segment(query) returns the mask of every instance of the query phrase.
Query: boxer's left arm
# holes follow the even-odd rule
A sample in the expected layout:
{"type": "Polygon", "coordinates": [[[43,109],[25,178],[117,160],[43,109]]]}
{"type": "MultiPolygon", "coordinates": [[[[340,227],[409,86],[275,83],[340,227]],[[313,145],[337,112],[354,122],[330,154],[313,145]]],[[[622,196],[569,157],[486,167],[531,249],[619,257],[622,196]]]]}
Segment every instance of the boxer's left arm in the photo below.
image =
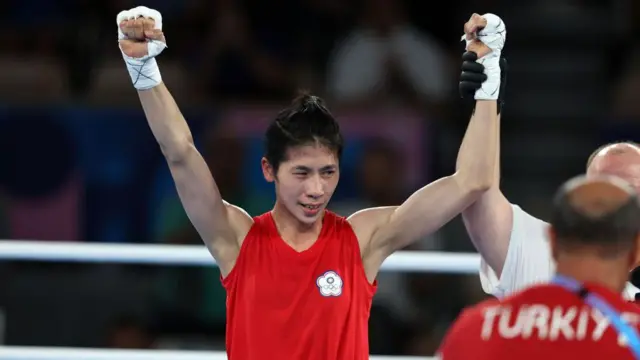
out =
{"type": "Polygon", "coordinates": [[[458,155],[456,173],[435,181],[418,190],[399,206],[366,209],[352,215],[349,220],[359,240],[365,271],[370,282],[374,280],[383,261],[392,253],[436,231],[461,212],[492,186],[496,166],[499,134],[497,103],[497,96],[500,85],[499,51],[495,52],[476,40],[468,46],[467,50],[475,52],[483,61],[483,56],[498,56],[492,65],[485,62],[485,67],[498,66],[497,70],[493,68],[487,79],[475,93],[476,105],[474,114],[471,118],[458,155]]]}
{"type": "Polygon", "coordinates": [[[495,101],[479,101],[476,107],[475,115],[470,122],[459,155],[460,166],[454,174],[437,180],[425,186],[414,193],[401,206],[371,208],[360,211],[351,216],[349,220],[360,242],[365,271],[370,281],[374,279],[381,264],[392,253],[436,231],[460,213],[484,192],[491,187],[496,159],[497,135],[498,131],[497,106],[495,101]]]}

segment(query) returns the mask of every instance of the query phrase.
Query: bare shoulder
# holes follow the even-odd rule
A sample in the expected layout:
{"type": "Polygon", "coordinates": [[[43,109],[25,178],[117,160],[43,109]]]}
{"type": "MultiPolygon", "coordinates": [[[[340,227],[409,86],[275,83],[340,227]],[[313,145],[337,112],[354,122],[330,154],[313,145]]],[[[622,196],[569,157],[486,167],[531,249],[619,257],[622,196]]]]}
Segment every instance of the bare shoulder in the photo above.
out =
{"type": "Polygon", "coordinates": [[[347,220],[350,224],[362,248],[368,243],[372,236],[379,227],[381,225],[387,222],[393,213],[397,208],[397,206],[388,206],[384,207],[376,207],[364,209],[356,212],[347,218],[347,220]]]}
{"type": "Polygon", "coordinates": [[[223,201],[226,208],[229,223],[236,237],[238,244],[242,245],[241,244],[253,225],[254,222],[252,217],[243,209],[235,205],[229,203],[225,201],[223,201]]]}

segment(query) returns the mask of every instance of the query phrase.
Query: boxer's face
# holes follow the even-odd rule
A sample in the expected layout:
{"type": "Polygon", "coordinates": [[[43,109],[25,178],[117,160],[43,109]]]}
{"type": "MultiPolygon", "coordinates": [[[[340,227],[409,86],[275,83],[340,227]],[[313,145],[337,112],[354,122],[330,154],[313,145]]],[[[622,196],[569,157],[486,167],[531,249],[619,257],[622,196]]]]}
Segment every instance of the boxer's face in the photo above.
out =
{"type": "Polygon", "coordinates": [[[310,144],[288,149],[286,158],[280,165],[277,172],[277,176],[273,176],[273,170],[264,159],[263,162],[263,172],[267,181],[275,181],[277,201],[283,205],[294,218],[303,223],[310,225],[317,221],[321,216],[337,186],[339,178],[338,158],[334,151],[320,144],[310,144]]]}

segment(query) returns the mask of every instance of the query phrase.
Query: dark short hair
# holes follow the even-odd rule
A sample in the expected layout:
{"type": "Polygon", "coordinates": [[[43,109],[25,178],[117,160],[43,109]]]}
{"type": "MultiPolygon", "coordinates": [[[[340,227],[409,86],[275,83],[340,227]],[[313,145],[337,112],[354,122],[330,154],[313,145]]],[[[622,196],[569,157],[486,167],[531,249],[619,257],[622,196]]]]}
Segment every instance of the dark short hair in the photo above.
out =
{"type": "Polygon", "coordinates": [[[557,193],[554,199],[553,209],[550,223],[554,230],[559,245],[596,246],[603,250],[602,254],[609,256],[615,256],[624,251],[628,251],[635,243],[637,238],[640,234],[640,208],[637,197],[634,193],[624,202],[615,208],[608,211],[595,213],[578,207],[572,200],[572,194],[563,186],[557,193]]]}
{"type": "Polygon", "coordinates": [[[616,145],[623,144],[627,144],[640,147],[640,144],[637,143],[633,141],[615,141],[617,142],[613,142],[605,144],[599,147],[589,155],[586,166],[587,169],[591,164],[596,155],[604,149],[611,146],[616,145]]]}
{"type": "Polygon", "coordinates": [[[338,122],[328,109],[322,99],[309,93],[303,92],[292,101],[291,105],[279,112],[268,128],[265,135],[265,157],[276,172],[282,162],[286,160],[287,150],[294,147],[317,143],[324,145],[336,153],[339,160],[342,154],[344,143],[338,122]]]}

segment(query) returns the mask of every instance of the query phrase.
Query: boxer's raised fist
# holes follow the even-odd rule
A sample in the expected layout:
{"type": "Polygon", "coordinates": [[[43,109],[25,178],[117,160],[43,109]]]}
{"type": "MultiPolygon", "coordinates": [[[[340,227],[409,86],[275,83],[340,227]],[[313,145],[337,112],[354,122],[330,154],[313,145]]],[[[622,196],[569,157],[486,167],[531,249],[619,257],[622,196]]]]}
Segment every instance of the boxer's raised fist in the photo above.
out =
{"type": "Polygon", "coordinates": [[[482,16],[476,13],[473,13],[470,18],[464,25],[464,30],[467,40],[474,40],[477,36],[477,32],[487,26],[487,20],[482,16]]]}
{"type": "Polygon", "coordinates": [[[506,41],[506,27],[502,19],[495,15],[490,13],[482,15],[474,13],[464,25],[464,32],[463,39],[467,44],[466,50],[478,53],[478,58],[482,58],[492,52],[493,57],[499,58],[506,41]]]}
{"type": "Polygon", "coordinates": [[[487,20],[482,16],[478,14],[473,13],[470,18],[464,25],[464,31],[466,39],[468,42],[467,51],[470,51],[476,53],[478,58],[481,58],[491,52],[491,49],[485,44],[478,39],[478,31],[482,30],[487,24],[487,20]]]}
{"type": "Polygon", "coordinates": [[[464,34],[461,39],[466,43],[463,61],[463,79],[461,79],[460,88],[463,97],[469,96],[472,89],[476,88],[474,96],[475,100],[499,100],[501,85],[501,54],[506,41],[506,26],[502,19],[491,13],[480,15],[474,13],[464,25],[464,34]],[[483,65],[481,69],[475,65],[483,65]],[[481,71],[483,75],[479,76],[481,71]]]}
{"type": "Polygon", "coordinates": [[[121,49],[124,55],[133,58],[143,58],[147,56],[153,57],[159,54],[166,46],[166,40],[162,30],[162,18],[160,12],[141,6],[133,9],[120,12],[117,17],[118,29],[118,36],[121,49]]]}
{"type": "Polygon", "coordinates": [[[151,18],[139,17],[135,19],[129,19],[121,21],[119,25],[120,29],[127,39],[132,40],[137,40],[139,41],[146,40],[147,36],[152,33],[155,29],[155,20],[151,18]]]}

